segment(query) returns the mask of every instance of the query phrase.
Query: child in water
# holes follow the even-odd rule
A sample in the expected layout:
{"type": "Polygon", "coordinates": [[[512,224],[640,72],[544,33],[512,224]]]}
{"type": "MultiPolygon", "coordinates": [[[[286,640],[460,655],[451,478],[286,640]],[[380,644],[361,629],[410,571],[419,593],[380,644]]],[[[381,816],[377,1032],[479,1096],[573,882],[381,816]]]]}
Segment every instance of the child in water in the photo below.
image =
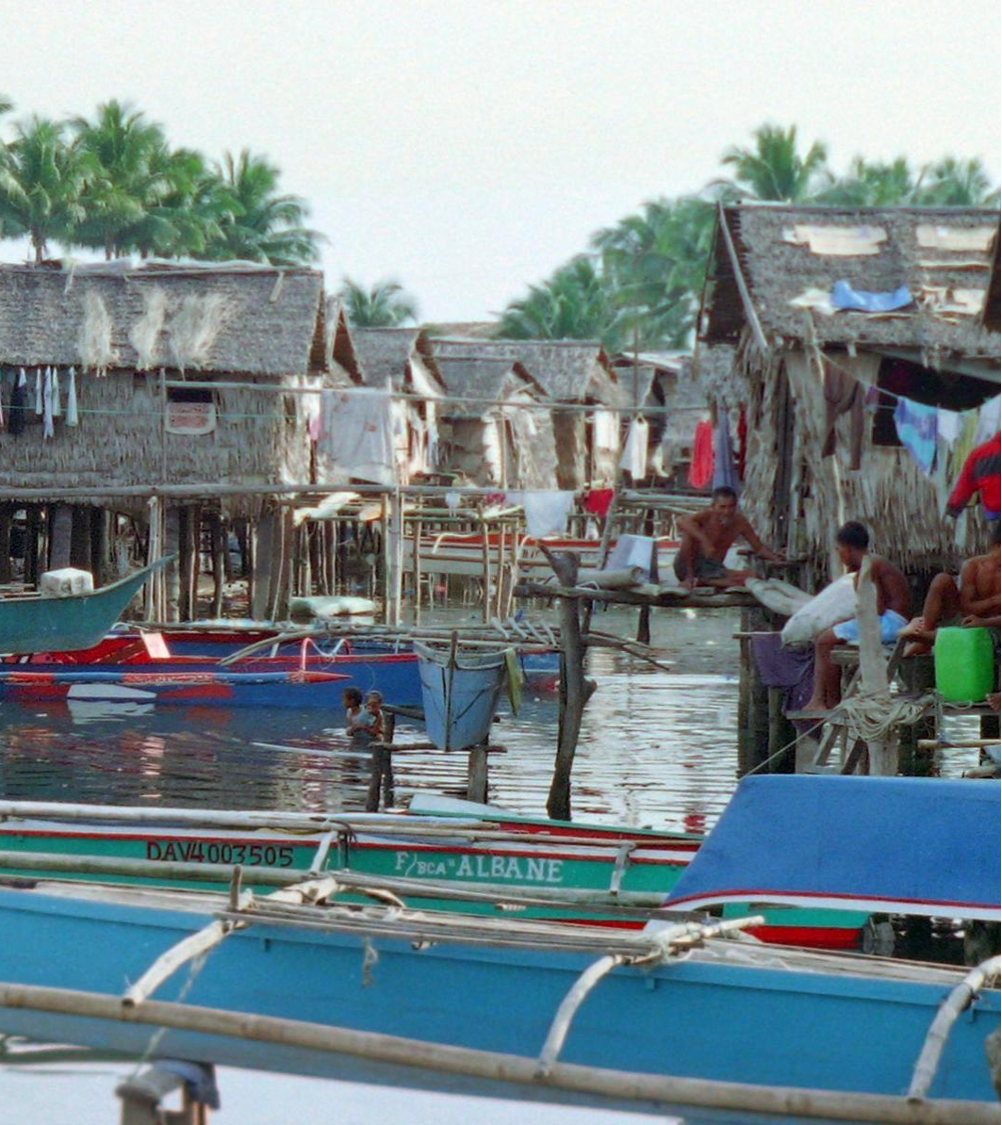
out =
{"type": "Polygon", "coordinates": [[[363,695],[357,688],[348,688],[343,694],[343,699],[346,710],[347,732],[353,742],[365,744],[382,739],[383,724],[381,708],[382,694],[376,691],[370,692],[365,706],[362,705],[363,695]]]}

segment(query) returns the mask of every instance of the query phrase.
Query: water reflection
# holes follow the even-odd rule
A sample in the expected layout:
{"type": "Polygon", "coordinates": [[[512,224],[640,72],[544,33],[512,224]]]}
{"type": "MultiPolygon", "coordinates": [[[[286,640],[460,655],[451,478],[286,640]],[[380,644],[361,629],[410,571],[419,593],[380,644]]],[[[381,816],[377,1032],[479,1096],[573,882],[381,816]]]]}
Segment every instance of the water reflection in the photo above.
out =
{"type": "MultiPolygon", "coordinates": [[[[167,709],[93,703],[41,710],[4,703],[0,707],[0,798],[38,800],[341,811],[363,808],[369,777],[368,762],[351,753],[340,729],[340,715],[310,711],[226,710],[215,708],[167,709]]],[[[653,641],[675,667],[667,674],[605,649],[591,652],[589,674],[600,684],[586,711],[573,779],[573,815],[693,831],[709,829],[735,787],[737,683],[736,615],[719,611],[690,616],[680,613],[655,615],[653,641]]],[[[540,815],[545,808],[556,741],[556,702],[551,696],[528,700],[517,717],[505,713],[494,738],[508,753],[491,756],[491,799],[515,812],[540,815]]],[[[398,755],[394,768],[398,801],[420,790],[465,794],[466,755],[416,752],[398,755]]],[[[635,626],[634,614],[609,612],[596,617],[596,628],[629,636],[635,626]]],[[[975,763],[976,752],[952,754],[943,771],[954,774],[975,763]]],[[[396,741],[421,740],[423,731],[400,724],[396,741]]]]}

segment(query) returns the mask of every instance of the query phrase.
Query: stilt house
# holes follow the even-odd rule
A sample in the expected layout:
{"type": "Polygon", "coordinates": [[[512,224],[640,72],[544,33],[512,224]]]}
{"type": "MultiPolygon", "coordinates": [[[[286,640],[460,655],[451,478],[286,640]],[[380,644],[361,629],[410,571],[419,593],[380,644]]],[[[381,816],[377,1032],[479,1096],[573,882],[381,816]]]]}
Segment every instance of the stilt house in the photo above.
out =
{"type": "Polygon", "coordinates": [[[955,564],[987,542],[988,531],[975,509],[958,523],[945,517],[946,497],[976,434],[991,436],[999,427],[999,333],[984,314],[999,224],[998,212],[980,209],[877,208],[861,209],[736,205],[721,207],[701,313],[697,364],[704,389],[721,407],[747,411],[748,446],[742,505],[765,539],[811,561],[816,582],[834,570],[833,537],[840,523],[855,518],[869,526],[876,550],[915,574],[955,564]],[[905,447],[895,413],[915,403],[929,424],[920,440],[905,447]]]}

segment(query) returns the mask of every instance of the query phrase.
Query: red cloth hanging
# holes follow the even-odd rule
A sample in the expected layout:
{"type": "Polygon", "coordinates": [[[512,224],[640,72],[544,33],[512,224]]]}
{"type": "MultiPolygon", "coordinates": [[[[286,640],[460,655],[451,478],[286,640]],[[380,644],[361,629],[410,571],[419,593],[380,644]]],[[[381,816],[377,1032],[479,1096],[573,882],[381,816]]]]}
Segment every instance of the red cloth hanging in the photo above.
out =
{"type": "Polygon", "coordinates": [[[688,477],[689,483],[695,488],[703,489],[709,487],[713,480],[714,466],[714,428],[711,421],[705,419],[697,424],[693,442],[693,448],[688,477]]]}
{"type": "Polygon", "coordinates": [[[583,506],[585,511],[601,518],[606,518],[611,507],[614,495],[614,489],[593,489],[584,497],[583,506]]]}

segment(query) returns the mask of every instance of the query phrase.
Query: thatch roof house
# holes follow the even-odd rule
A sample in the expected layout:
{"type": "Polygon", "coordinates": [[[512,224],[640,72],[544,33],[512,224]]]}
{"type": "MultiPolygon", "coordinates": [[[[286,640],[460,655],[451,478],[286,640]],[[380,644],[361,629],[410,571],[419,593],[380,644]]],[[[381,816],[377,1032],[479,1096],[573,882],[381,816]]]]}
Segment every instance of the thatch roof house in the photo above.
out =
{"type": "MultiPolygon", "coordinates": [[[[219,485],[295,482],[308,479],[310,458],[302,395],[268,395],[238,388],[161,391],[160,379],[300,385],[305,378],[327,370],[321,273],[307,269],[284,270],[246,266],[196,267],[164,264],[132,268],[103,263],[73,270],[12,266],[0,266],[0,364],[6,373],[1,396],[8,411],[15,378],[24,367],[32,394],[37,370],[51,367],[59,371],[63,413],[55,419],[52,437],[44,438],[42,421],[30,410],[22,433],[9,424],[0,435],[0,488],[51,488],[54,501],[65,488],[90,488],[92,503],[143,511],[145,498],[127,502],[102,493],[102,487],[169,483],[204,487],[204,499],[216,498],[219,485]],[[71,367],[80,424],[67,426],[65,410],[71,367]]],[[[261,499],[229,494],[219,502],[229,511],[256,512],[261,499]]]]}
{"type": "Polygon", "coordinates": [[[961,533],[942,515],[950,473],[950,445],[941,442],[932,474],[925,473],[899,441],[893,415],[900,398],[957,412],[976,408],[999,393],[999,336],[982,322],[999,220],[997,212],[980,209],[875,208],[859,209],[739,205],[721,207],[701,312],[698,366],[703,387],[723,407],[747,409],[749,441],[743,503],[764,535],[794,554],[805,554],[823,571],[835,530],[844,519],[859,518],[870,526],[877,550],[915,572],[950,564],[974,548],[978,536],[972,527],[961,533]],[[862,405],[868,389],[871,411],[862,405]]]}
{"type": "MultiPolygon", "coordinates": [[[[330,348],[339,330],[326,331],[322,274],[310,269],[278,269],[245,263],[201,264],[120,261],[77,266],[0,266],[0,392],[6,421],[0,436],[0,498],[26,505],[25,576],[32,580],[48,566],[82,565],[99,574],[111,558],[118,521],[109,513],[124,513],[148,533],[141,551],[152,556],[181,551],[181,574],[175,568],[148,609],[168,618],[194,614],[203,514],[213,530],[217,606],[221,597],[221,561],[227,552],[222,518],[241,517],[244,539],[251,542],[260,516],[268,527],[253,552],[257,601],[274,613],[288,584],[288,569],[272,567],[272,552],[289,552],[272,530],[280,516],[265,488],[311,480],[310,395],[275,391],[276,385],[294,392],[329,378],[330,348]],[[184,488],[184,496],[149,506],[150,494],[163,485],[184,488]],[[35,388],[45,385],[47,405],[35,413],[35,388]]],[[[9,535],[11,505],[0,520],[0,539],[9,535]]],[[[5,569],[8,544],[0,542],[0,569],[5,569]]]]}
{"type": "Polygon", "coordinates": [[[476,354],[439,356],[438,361],[450,399],[461,398],[473,400],[467,405],[450,401],[442,407],[443,468],[459,474],[476,485],[518,489],[552,489],[556,487],[557,460],[552,418],[549,411],[491,405],[502,402],[546,403],[547,395],[523,364],[507,358],[486,358],[476,354]]]}
{"type": "Polygon", "coordinates": [[[558,453],[558,483],[560,488],[577,490],[589,483],[609,482],[614,480],[619,453],[619,415],[600,408],[623,406],[623,396],[608,355],[598,343],[585,341],[500,340],[441,338],[433,341],[436,357],[471,356],[519,361],[554,403],[596,407],[594,411],[554,411],[553,421],[558,453]]]}

